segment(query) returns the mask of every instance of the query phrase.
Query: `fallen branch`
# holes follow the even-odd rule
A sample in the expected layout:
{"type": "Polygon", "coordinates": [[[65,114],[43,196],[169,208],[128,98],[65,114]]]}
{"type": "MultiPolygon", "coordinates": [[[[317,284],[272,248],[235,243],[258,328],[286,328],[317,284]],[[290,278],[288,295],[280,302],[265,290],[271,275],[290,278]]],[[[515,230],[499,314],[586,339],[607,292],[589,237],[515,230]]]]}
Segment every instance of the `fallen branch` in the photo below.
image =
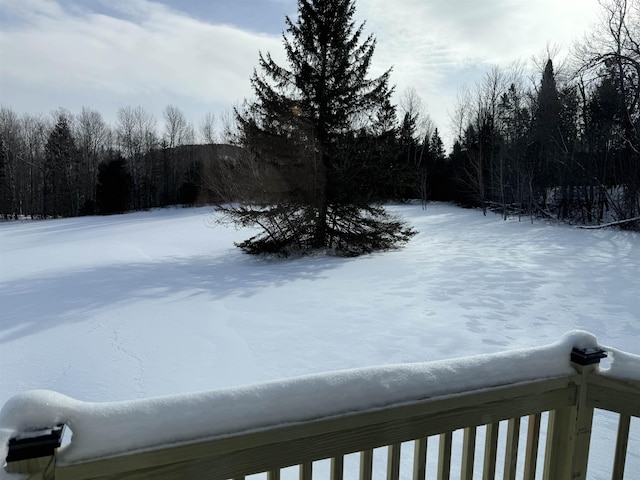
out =
{"type": "Polygon", "coordinates": [[[583,226],[577,226],[577,228],[586,229],[599,229],[608,227],[613,226],[615,226],[636,221],[640,221],[640,216],[637,217],[611,222],[604,224],[587,226],[581,225],[583,226]]]}

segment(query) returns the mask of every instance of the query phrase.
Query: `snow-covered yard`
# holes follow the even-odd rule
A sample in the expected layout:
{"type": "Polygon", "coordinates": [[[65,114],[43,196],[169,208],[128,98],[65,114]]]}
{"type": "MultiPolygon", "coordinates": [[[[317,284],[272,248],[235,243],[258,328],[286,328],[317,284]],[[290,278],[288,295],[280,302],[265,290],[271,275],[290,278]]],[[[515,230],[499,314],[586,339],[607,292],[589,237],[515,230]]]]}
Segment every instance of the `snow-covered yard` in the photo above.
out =
{"type": "MultiPolygon", "coordinates": [[[[599,343],[640,354],[640,236],[633,233],[601,230],[589,231],[538,223],[508,221],[443,204],[433,204],[423,211],[419,205],[392,206],[421,232],[404,249],[357,258],[316,257],[272,260],[244,256],[232,243],[246,238],[251,232],[214,225],[211,209],[174,209],[115,216],[0,224],[0,406],[17,393],[33,389],[50,389],[84,401],[118,401],[209,390],[327,371],[377,365],[428,361],[549,344],[569,330],[582,329],[597,335],[599,343]]],[[[613,421],[605,417],[595,421],[605,440],[615,438],[613,421]]],[[[630,450],[640,444],[640,426],[634,418],[631,428],[630,450]]],[[[628,472],[640,471],[640,453],[628,457],[628,472]]]]}

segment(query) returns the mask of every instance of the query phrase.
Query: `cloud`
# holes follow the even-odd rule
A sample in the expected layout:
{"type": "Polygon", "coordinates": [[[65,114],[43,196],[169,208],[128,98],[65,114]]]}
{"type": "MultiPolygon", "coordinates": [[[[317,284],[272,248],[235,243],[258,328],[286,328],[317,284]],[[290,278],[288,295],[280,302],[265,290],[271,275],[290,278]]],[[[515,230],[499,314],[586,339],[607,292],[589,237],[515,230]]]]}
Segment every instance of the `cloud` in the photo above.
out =
{"type": "MultiPolygon", "coordinates": [[[[46,112],[61,106],[77,112],[83,104],[101,112],[108,121],[113,121],[117,108],[126,105],[141,105],[159,117],[163,107],[169,103],[177,105],[195,122],[207,111],[218,112],[251,95],[249,79],[258,59],[258,51],[271,52],[278,63],[285,64],[281,36],[258,33],[235,26],[205,22],[178,10],[180,3],[172,1],[173,7],[150,0],[97,0],[90,2],[75,0],[1,0],[0,63],[0,103],[24,113],[46,112]]],[[[357,0],[358,19],[367,21],[366,31],[374,33],[378,41],[371,74],[378,75],[393,65],[392,83],[397,84],[398,94],[410,86],[416,89],[449,145],[449,112],[462,85],[475,83],[495,64],[504,66],[515,60],[529,59],[551,42],[567,48],[596,19],[597,0],[357,0]]],[[[281,1],[290,4],[292,0],[270,0],[264,8],[275,8],[281,1]]],[[[284,28],[284,15],[277,29],[284,28]]]]}
{"type": "Polygon", "coordinates": [[[530,55],[543,47],[547,41],[568,45],[595,20],[599,0],[530,0],[526,1],[518,0],[396,0],[392,9],[386,0],[360,0],[358,4],[362,17],[368,19],[371,27],[380,36],[402,45],[410,51],[425,45],[433,45],[446,53],[451,62],[479,61],[501,63],[525,55],[530,55]]]}
{"type": "Polygon", "coordinates": [[[231,105],[250,93],[249,79],[258,57],[258,50],[281,51],[281,40],[277,37],[258,34],[229,26],[204,23],[160,4],[144,0],[119,0],[108,4],[118,15],[107,15],[82,8],[75,4],[64,4],[51,0],[8,0],[1,6],[11,14],[13,21],[4,27],[0,37],[0,49],[2,53],[2,101],[31,92],[35,100],[43,101],[44,106],[56,100],[63,106],[71,108],[75,105],[74,97],[95,98],[98,104],[105,96],[136,104],[135,99],[166,98],[170,104],[176,96],[198,104],[231,105]],[[62,103],[71,100],[72,105],[62,103]]]}
{"type": "MultiPolygon", "coordinates": [[[[506,66],[518,60],[527,61],[544,50],[547,44],[557,44],[567,52],[572,43],[581,37],[597,17],[598,0],[395,0],[391,9],[387,0],[358,0],[358,11],[360,18],[367,21],[367,28],[379,39],[375,66],[394,65],[393,79],[400,91],[408,87],[415,87],[442,133],[449,138],[449,113],[454,105],[457,94],[465,84],[470,86],[479,80],[493,65],[506,66]]],[[[447,143],[451,146],[451,137],[447,143]]]]}

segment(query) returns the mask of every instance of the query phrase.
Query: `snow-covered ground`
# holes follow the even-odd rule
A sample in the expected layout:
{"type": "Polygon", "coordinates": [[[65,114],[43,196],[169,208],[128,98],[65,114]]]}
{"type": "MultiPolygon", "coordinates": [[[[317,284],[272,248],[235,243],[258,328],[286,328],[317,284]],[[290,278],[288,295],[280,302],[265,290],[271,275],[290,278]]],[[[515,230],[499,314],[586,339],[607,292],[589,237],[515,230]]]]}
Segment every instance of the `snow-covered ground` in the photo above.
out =
{"type": "MultiPolygon", "coordinates": [[[[590,231],[510,220],[435,203],[423,211],[419,205],[392,206],[421,232],[402,250],[355,258],[316,257],[270,260],[245,256],[232,243],[247,238],[251,232],[216,225],[209,208],[173,209],[116,216],[0,224],[0,406],[17,393],[33,389],[50,389],[83,401],[118,401],[215,389],[327,371],[376,365],[429,361],[554,343],[566,330],[583,329],[596,335],[600,343],[638,354],[640,350],[640,234],[606,230],[590,231]]],[[[640,422],[633,419],[627,472],[640,472],[640,434],[640,422]]],[[[596,427],[606,441],[615,437],[613,418],[597,417],[596,427]]],[[[589,467],[598,479],[599,449],[611,448],[602,443],[589,467]]]]}

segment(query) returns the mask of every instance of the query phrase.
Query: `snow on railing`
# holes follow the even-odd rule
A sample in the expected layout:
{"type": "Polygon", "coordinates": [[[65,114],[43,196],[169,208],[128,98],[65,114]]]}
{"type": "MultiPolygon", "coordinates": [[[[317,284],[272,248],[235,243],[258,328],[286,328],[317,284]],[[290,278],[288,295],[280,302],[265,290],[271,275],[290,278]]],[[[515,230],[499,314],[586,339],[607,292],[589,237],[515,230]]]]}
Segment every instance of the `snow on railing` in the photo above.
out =
{"type": "MultiPolygon", "coordinates": [[[[363,479],[371,475],[372,448],[389,445],[388,479],[397,478],[401,442],[415,440],[414,479],[423,478],[427,436],[440,435],[439,478],[448,478],[446,464],[451,461],[451,433],[464,427],[463,474],[473,470],[476,426],[487,425],[484,469],[495,469],[498,421],[510,420],[505,465],[515,473],[520,417],[527,416],[529,435],[525,472],[535,473],[541,411],[550,411],[545,470],[546,478],[576,478],[576,471],[585,472],[593,407],[621,412],[621,437],[630,416],[640,416],[640,357],[605,347],[613,359],[608,371],[598,371],[598,340],[587,332],[574,331],[548,346],[434,362],[374,367],[307,376],[293,379],[208,392],[115,403],[85,403],[51,391],[30,391],[10,399],[0,411],[0,459],[9,458],[5,469],[0,470],[0,478],[13,478],[12,472],[24,473],[55,472],[55,478],[108,478],[110,474],[127,474],[127,478],[179,478],[187,471],[209,472],[196,478],[237,478],[253,473],[268,472],[271,479],[278,478],[280,469],[292,465],[300,465],[301,478],[307,478],[314,460],[332,459],[332,479],[341,479],[343,455],[360,451],[363,479]],[[51,443],[60,424],[72,430],[71,443],[59,449],[42,444],[34,451],[40,459],[35,462],[12,456],[10,445],[24,451],[34,437],[51,443]],[[572,466],[566,467],[567,454],[571,458],[577,445],[583,449],[572,466]],[[587,353],[588,362],[575,357],[570,361],[574,349],[587,353]],[[586,386],[593,379],[594,389],[586,386]]],[[[623,451],[614,468],[625,468],[623,451]]],[[[619,450],[626,439],[619,438],[619,450]]]]}

